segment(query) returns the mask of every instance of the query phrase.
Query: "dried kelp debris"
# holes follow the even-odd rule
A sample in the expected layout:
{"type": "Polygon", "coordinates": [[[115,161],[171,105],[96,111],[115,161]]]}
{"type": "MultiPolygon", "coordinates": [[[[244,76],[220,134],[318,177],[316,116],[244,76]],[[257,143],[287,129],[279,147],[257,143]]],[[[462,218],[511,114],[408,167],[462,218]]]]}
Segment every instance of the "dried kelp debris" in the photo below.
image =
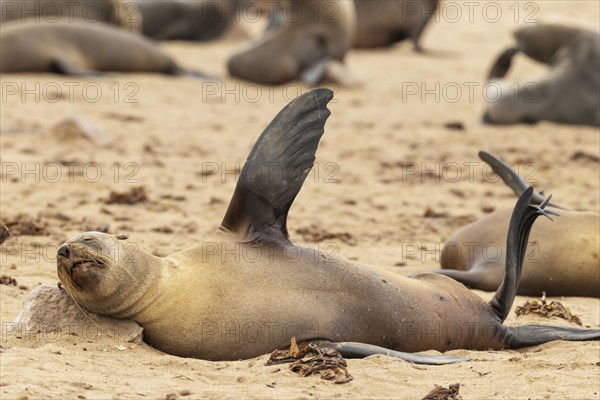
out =
{"type": "Polygon", "coordinates": [[[460,383],[456,383],[451,385],[447,388],[441,386],[437,386],[421,400],[462,400],[462,398],[459,394],[460,383]]]}
{"type": "Polygon", "coordinates": [[[319,373],[322,379],[335,381],[333,382],[337,384],[343,384],[351,381],[354,378],[348,373],[346,361],[337,350],[312,343],[299,347],[296,341],[295,337],[292,337],[289,350],[274,350],[266,364],[271,365],[286,363],[291,363],[290,370],[297,373],[301,376],[308,376],[319,373]]]}
{"type": "Polygon", "coordinates": [[[549,304],[546,300],[546,294],[544,291],[540,300],[532,299],[527,300],[524,305],[516,307],[515,312],[517,316],[532,314],[536,314],[547,318],[556,317],[564,319],[582,326],[580,318],[572,314],[572,312],[561,303],[557,301],[551,301],[549,304]]]}

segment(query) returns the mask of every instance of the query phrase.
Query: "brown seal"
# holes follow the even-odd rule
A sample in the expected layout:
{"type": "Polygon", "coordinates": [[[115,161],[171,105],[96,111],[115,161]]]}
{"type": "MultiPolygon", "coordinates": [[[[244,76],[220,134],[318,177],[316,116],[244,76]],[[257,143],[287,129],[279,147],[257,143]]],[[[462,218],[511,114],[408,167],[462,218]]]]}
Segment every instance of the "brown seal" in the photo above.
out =
{"type": "Polygon", "coordinates": [[[316,89],[294,100],[279,113],[258,139],[243,168],[230,204],[220,227],[209,239],[191,248],[160,258],[143,251],[132,241],[97,232],[84,233],[69,240],[58,249],[58,275],[67,291],[77,303],[93,312],[136,321],[144,328],[145,341],[163,351],[174,355],[212,360],[231,360],[254,357],[288,345],[292,336],[300,342],[325,341],[347,357],[386,354],[414,362],[440,364],[465,360],[457,357],[406,354],[427,350],[516,348],[556,340],[600,340],[600,330],[528,325],[512,328],[502,324],[510,310],[515,296],[530,227],[546,205],[531,206],[532,189],[526,190],[516,204],[508,235],[509,244],[505,277],[494,299],[488,303],[453,279],[428,273],[409,278],[390,273],[382,275],[328,252],[296,246],[288,238],[286,223],[288,212],[314,162],[316,150],[329,114],[326,105],[334,96],[329,89],[316,89]]]}
{"type": "Polygon", "coordinates": [[[483,118],[485,122],[495,124],[534,123],[540,121],[551,121],[561,123],[600,126],[600,32],[555,24],[538,24],[520,28],[514,33],[516,45],[502,52],[492,67],[489,75],[490,89],[499,93],[488,95],[493,99],[488,104],[483,118]],[[518,82],[516,90],[514,82],[501,81],[510,68],[514,55],[521,53],[534,60],[549,66],[551,70],[546,75],[526,82],[518,82]]]}
{"type": "Polygon", "coordinates": [[[63,0],[15,0],[11,1],[3,1],[0,5],[0,23],[15,20],[21,22],[56,22],[61,19],[71,21],[75,19],[91,23],[103,22],[114,24],[128,30],[136,32],[140,31],[141,23],[134,4],[126,0],[79,0],[75,1],[63,0]]]}
{"type": "Polygon", "coordinates": [[[141,19],[141,32],[146,36],[159,40],[174,40],[207,41],[220,37],[232,23],[235,16],[235,3],[231,0],[197,0],[193,1],[181,0],[162,1],[150,0],[133,0],[141,19]]]}
{"type": "MultiPolygon", "coordinates": [[[[554,222],[542,220],[533,227],[530,238],[531,245],[524,262],[523,271],[517,293],[523,295],[537,296],[544,292],[551,296],[581,296],[600,297],[600,217],[599,213],[568,210],[551,203],[547,208],[561,214],[554,222]]],[[[504,264],[507,251],[504,241],[511,216],[511,209],[503,209],[495,212],[463,228],[450,237],[442,250],[441,263],[443,270],[435,272],[448,276],[472,288],[490,291],[496,290],[502,281],[504,264]]],[[[515,192],[519,197],[528,186],[508,165],[489,153],[480,152],[480,158],[491,166],[494,170],[515,192]]],[[[543,195],[534,192],[533,202],[538,203],[543,201],[543,195]]]]}
{"type": "Polygon", "coordinates": [[[324,82],[331,82],[348,87],[355,86],[359,84],[343,64],[344,58],[351,47],[355,32],[355,10],[352,2],[344,0],[321,1],[317,0],[287,0],[281,2],[281,7],[276,10],[271,23],[260,37],[246,44],[229,58],[228,65],[229,73],[235,77],[254,82],[268,84],[282,84],[295,80],[301,80],[309,84],[324,82]]]}
{"type": "Polygon", "coordinates": [[[421,51],[420,39],[425,28],[435,13],[440,0],[393,0],[355,0],[357,16],[357,32],[353,47],[362,48],[385,47],[406,39],[411,40],[415,50],[421,51]]]}
{"type": "Polygon", "coordinates": [[[161,51],[154,43],[140,35],[131,33],[100,22],[92,23],[76,20],[72,22],[62,20],[56,23],[46,22],[22,22],[13,21],[3,24],[0,33],[0,72],[5,73],[28,72],[55,72],[67,75],[97,75],[101,72],[151,72],[175,75],[190,75],[202,78],[207,77],[200,73],[182,69],[168,56],[161,51]]]}

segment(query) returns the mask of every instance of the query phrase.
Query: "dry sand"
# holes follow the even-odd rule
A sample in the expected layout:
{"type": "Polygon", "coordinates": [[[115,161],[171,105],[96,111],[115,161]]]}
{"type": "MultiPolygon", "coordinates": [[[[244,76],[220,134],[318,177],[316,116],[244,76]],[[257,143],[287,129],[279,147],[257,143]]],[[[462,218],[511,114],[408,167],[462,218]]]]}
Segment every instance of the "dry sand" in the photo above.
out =
{"type": "MultiPolygon", "coordinates": [[[[162,256],[198,243],[219,225],[236,182],[232,175],[201,175],[207,165],[230,169],[243,162],[256,137],[285,103],[308,88],[298,84],[271,89],[227,79],[216,86],[191,79],[146,75],[113,75],[99,80],[43,75],[2,75],[1,144],[2,173],[1,216],[4,222],[23,212],[46,226],[43,236],[14,236],[2,245],[0,274],[13,276],[24,287],[0,285],[2,336],[0,391],[1,399],[28,398],[342,398],[421,398],[437,384],[446,386],[459,381],[464,399],[600,398],[600,343],[556,342],[517,351],[456,351],[450,353],[472,357],[474,361],[448,366],[419,366],[381,356],[348,362],[355,381],[339,386],[315,377],[299,378],[284,367],[264,366],[267,356],[237,362],[210,362],[164,355],[144,345],[131,345],[120,351],[115,342],[88,342],[77,336],[54,338],[36,335],[26,340],[5,333],[6,325],[16,316],[28,291],[39,284],[56,284],[55,244],[83,230],[100,229],[107,223],[110,233],[126,233],[147,250],[162,256]],[[112,137],[113,147],[101,148],[83,139],[61,139],[44,133],[65,117],[82,117],[112,137]],[[133,206],[104,204],[111,191],[126,191],[144,185],[150,201],[133,206]],[[9,96],[7,84],[18,84],[20,93],[9,96]],[[72,96],[68,93],[70,83],[77,84],[72,96]],[[25,90],[41,93],[39,100],[25,90]],[[52,102],[58,90],[62,98],[52,102]],[[25,176],[25,168],[36,171],[25,176]]],[[[359,90],[337,90],[326,132],[319,149],[315,176],[310,176],[291,211],[288,225],[293,241],[315,247],[297,232],[302,229],[338,235],[339,254],[380,269],[406,274],[438,268],[436,250],[456,229],[494,209],[512,206],[516,200],[507,188],[484,177],[480,163],[469,173],[468,162],[478,162],[477,153],[481,148],[496,153],[512,165],[536,169],[521,170],[538,189],[553,193],[557,201],[572,208],[599,211],[599,129],[543,123],[533,126],[490,127],[481,125],[483,79],[494,56],[511,42],[515,5],[521,11],[516,20],[523,22],[532,11],[538,20],[557,15],[597,27],[600,4],[594,1],[570,2],[549,1],[534,3],[477,3],[471,22],[465,4],[453,2],[464,13],[455,23],[451,8],[427,31],[422,45],[438,54],[416,55],[407,43],[388,49],[351,52],[347,64],[366,84],[359,90]],[[483,6],[501,5],[502,16],[497,23],[487,22],[482,15],[483,6]],[[411,176],[401,162],[418,162],[419,172],[411,176]],[[407,257],[401,250],[414,243],[422,250],[407,257]],[[445,128],[447,122],[462,122],[464,131],[445,128]],[[421,98],[424,87],[441,95],[421,98]],[[441,217],[424,218],[428,207],[441,217]],[[474,98],[469,98],[468,85],[476,87],[474,98]],[[408,93],[415,84],[419,89],[415,96],[408,93]],[[456,165],[463,175],[455,180],[456,165]],[[456,86],[463,90],[456,100],[456,86]]],[[[168,43],[163,47],[185,66],[225,74],[225,59],[240,41],[224,40],[208,44],[168,43]]],[[[600,325],[600,300],[593,298],[563,298],[559,299],[592,328],[600,325]]],[[[526,77],[544,70],[519,56],[512,77],[526,77]]],[[[507,323],[549,321],[511,315],[507,323]]],[[[515,304],[522,304],[527,298],[517,297],[515,304]]],[[[487,299],[491,293],[476,292],[487,299]]]]}

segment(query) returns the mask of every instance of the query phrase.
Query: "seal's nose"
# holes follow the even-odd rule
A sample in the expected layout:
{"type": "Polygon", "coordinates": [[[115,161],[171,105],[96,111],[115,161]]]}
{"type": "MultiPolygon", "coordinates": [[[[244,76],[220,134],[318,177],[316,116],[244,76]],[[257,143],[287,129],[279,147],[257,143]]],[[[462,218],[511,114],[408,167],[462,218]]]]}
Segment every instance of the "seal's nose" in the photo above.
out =
{"type": "Polygon", "coordinates": [[[70,253],[69,250],[69,248],[67,244],[65,244],[59,247],[57,252],[59,256],[61,256],[65,258],[68,258],[70,253]]]}

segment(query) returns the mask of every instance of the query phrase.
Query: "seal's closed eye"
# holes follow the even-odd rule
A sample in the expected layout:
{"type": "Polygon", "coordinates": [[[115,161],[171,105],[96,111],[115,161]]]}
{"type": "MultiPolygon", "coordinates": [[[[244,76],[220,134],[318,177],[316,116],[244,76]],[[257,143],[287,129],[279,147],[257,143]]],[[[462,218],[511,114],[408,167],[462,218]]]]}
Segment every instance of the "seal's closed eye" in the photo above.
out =
{"type": "Polygon", "coordinates": [[[82,241],[86,242],[90,242],[95,240],[95,238],[93,237],[91,237],[87,236],[89,237],[84,237],[83,236],[82,241]]]}

